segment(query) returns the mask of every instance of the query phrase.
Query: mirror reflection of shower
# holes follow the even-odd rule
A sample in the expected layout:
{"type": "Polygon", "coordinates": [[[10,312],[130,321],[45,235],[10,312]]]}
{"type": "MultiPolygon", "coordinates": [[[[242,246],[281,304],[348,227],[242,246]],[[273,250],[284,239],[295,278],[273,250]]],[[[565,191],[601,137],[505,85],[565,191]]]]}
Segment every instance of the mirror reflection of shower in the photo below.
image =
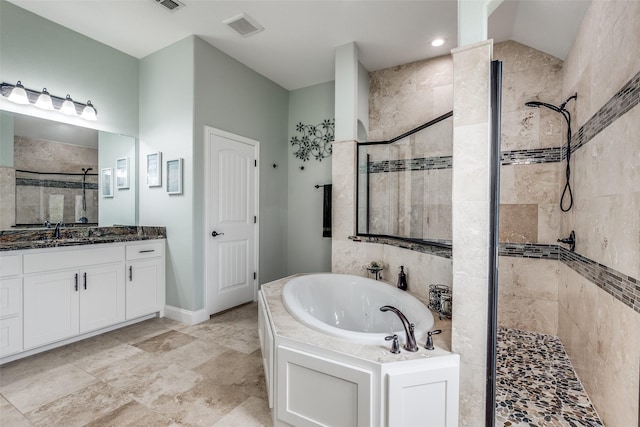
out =
{"type": "Polygon", "coordinates": [[[86,199],[86,174],[94,168],[89,167],[87,168],[82,168],[83,173],[82,190],[82,215],[77,222],[85,224],[89,222],[87,217],[86,210],[87,212],[86,199]]]}

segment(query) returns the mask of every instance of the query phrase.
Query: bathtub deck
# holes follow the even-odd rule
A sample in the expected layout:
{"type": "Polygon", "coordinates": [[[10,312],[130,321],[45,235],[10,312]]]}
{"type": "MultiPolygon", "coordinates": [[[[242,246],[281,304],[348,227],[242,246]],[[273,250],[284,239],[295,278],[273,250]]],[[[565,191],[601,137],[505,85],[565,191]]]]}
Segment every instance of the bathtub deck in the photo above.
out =
{"type": "Polygon", "coordinates": [[[576,375],[574,370],[561,342],[557,337],[505,328],[498,328],[496,426],[526,426],[530,427],[565,426],[603,426],[595,410],[576,375]]]}

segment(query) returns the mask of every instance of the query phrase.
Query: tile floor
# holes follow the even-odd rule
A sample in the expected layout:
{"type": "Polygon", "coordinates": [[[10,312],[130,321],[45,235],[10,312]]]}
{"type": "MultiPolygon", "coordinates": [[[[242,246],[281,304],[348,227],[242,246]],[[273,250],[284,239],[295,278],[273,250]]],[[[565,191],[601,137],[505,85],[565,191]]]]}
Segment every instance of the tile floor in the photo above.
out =
{"type": "Polygon", "coordinates": [[[507,427],[511,426],[534,427],[574,427],[578,426],[591,427],[603,427],[602,423],[574,370],[559,338],[554,336],[499,327],[496,375],[496,425],[507,427]]]}
{"type": "Polygon", "coordinates": [[[201,324],[190,326],[167,319],[153,319],[0,366],[0,426],[188,426],[272,426],[271,415],[268,406],[257,329],[257,304],[249,304],[217,316],[201,324]]]}

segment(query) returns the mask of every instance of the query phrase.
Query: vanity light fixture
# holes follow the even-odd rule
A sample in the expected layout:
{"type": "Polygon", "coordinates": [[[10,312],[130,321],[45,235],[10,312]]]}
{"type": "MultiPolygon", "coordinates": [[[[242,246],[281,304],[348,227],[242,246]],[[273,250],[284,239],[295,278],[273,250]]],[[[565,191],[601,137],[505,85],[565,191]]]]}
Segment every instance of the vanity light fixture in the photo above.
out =
{"type": "Polygon", "coordinates": [[[16,85],[13,87],[9,93],[8,99],[13,102],[20,104],[29,104],[29,101],[27,93],[24,87],[19,80],[16,85]]]}
{"type": "Polygon", "coordinates": [[[86,120],[94,121],[97,120],[97,110],[89,100],[86,104],[74,101],[69,94],[64,98],[59,97],[52,95],[44,87],[42,92],[26,88],[22,84],[20,80],[15,85],[8,83],[2,83],[0,86],[0,95],[12,102],[27,105],[31,104],[40,109],[58,111],[65,114],[73,116],[78,116],[86,120]],[[80,115],[77,111],[81,111],[80,115]]]}
{"type": "Polygon", "coordinates": [[[436,47],[442,46],[444,44],[445,40],[441,38],[436,38],[431,42],[431,46],[436,47]]]}
{"type": "Polygon", "coordinates": [[[46,88],[43,88],[43,89],[37,100],[35,104],[36,107],[47,110],[54,110],[52,98],[46,88]]]}
{"type": "Polygon", "coordinates": [[[73,101],[69,94],[67,94],[65,99],[62,104],[60,108],[60,112],[61,112],[68,115],[77,115],[77,113],[74,102],[73,101]]]}

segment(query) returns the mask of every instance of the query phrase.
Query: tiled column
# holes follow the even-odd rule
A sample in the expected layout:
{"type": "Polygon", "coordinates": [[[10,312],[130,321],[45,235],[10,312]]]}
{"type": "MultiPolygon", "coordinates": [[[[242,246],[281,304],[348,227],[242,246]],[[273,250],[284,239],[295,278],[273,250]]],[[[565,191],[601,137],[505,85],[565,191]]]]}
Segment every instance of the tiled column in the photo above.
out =
{"type": "Polygon", "coordinates": [[[453,301],[452,350],[461,355],[460,388],[460,426],[485,426],[484,412],[485,402],[488,284],[489,218],[490,92],[490,66],[493,45],[492,41],[484,41],[453,50],[454,95],[453,146],[452,230],[453,246],[453,301]]]}

